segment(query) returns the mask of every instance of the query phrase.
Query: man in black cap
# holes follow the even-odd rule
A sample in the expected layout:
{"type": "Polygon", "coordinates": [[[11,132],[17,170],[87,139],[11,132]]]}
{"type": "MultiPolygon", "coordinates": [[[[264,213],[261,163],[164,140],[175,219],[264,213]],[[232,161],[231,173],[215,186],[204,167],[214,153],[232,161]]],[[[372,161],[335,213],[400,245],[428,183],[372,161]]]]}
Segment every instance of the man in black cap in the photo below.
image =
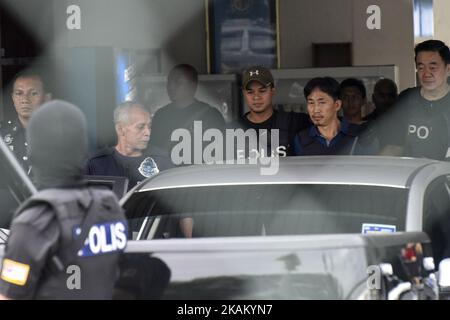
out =
{"type": "Polygon", "coordinates": [[[33,166],[35,182],[40,191],[32,197],[18,209],[12,223],[10,235],[6,247],[0,275],[0,298],[18,299],[112,299],[113,288],[118,272],[118,263],[119,253],[125,248],[127,240],[127,222],[114,194],[108,190],[89,188],[82,179],[82,168],[87,148],[87,127],[85,117],[77,107],[62,101],[54,101],[45,104],[34,113],[29,123],[27,134],[30,161],[33,166]]]}
{"type": "MultiPolygon", "coordinates": [[[[275,155],[282,156],[293,155],[293,149],[292,142],[296,133],[310,126],[311,124],[307,115],[302,113],[285,112],[279,108],[279,110],[275,110],[272,99],[276,94],[274,80],[272,74],[267,68],[260,66],[253,66],[244,71],[242,75],[242,85],[243,95],[250,111],[245,114],[240,122],[242,128],[246,130],[249,129],[255,129],[259,138],[260,132],[268,135],[267,148],[263,150],[258,150],[259,156],[271,156],[275,155]],[[279,147],[275,150],[270,150],[271,143],[270,139],[271,135],[270,130],[279,129],[279,147]],[[268,131],[259,131],[260,129],[266,130],[268,131]]],[[[252,150],[249,150],[248,156],[252,157],[252,150]]]]}

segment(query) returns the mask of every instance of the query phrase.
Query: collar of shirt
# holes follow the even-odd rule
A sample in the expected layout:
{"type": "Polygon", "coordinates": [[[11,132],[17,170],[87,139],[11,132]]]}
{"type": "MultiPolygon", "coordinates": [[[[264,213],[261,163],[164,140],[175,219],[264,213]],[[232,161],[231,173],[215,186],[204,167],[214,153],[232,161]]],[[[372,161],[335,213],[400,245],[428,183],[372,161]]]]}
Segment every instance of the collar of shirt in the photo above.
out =
{"type": "Polygon", "coordinates": [[[322,144],[328,147],[332,147],[339,143],[343,136],[350,135],[350,125],[346,120],[342,120],[341,123],[340,129],[336,135],[331,141],[327,141],[320,133],[316,126],[311,126],[309,133],[310,137],[314,139],[319,141],[322,144]]]}

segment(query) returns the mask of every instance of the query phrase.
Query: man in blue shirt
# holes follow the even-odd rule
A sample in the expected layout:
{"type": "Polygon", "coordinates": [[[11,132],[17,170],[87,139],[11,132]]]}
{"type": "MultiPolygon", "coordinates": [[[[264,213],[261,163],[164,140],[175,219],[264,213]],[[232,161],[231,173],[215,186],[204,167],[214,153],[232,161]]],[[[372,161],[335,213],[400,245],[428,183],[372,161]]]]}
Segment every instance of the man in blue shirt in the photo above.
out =
{"type": "Polygon", "coordinates": [[[338,117],[338,113],[342,106],[342,102],[340,99],[339,83],[334,79],[329,77],[311,79],[304,88],[304,92],[307,103],[308,113],[314,125],[308,129],[299,132],[294,139],[294,154],[298,156],[307,155],[335,155],[371,154],[376,152],[376,144],[370,138],[360,142],[358,137],[360,126],[351,124],[344,120],[342,122],[338,117]]]}

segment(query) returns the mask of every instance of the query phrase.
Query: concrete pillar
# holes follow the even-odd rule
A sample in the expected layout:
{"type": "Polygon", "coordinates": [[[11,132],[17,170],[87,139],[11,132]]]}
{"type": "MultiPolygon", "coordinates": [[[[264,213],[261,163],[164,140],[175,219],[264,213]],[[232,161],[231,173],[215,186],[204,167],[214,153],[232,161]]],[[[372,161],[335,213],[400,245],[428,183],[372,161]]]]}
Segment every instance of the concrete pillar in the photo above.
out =
{"type": "Polygon", "coordinates": [[[433,0],[434,22],[434,39],[438,39],[444,41],[448,45],[450,45],[450,1],[446,0],[433,0]]]}
{"type": "Polygon", "coordinates": [[[402,90],[406,88],[415,86],[414,42],[413,4],[413,0],[353,0],[353,61],[355,66],[380,65],[384,65],[393,64],[399,66],[399,89],[402,90]],[[367,13],[367,8],[371,5],[376,5],[380,7],[381,11],[381,29],[377,30],[370,30],[367,26],[367,19],[371,15],[367,13]]]}

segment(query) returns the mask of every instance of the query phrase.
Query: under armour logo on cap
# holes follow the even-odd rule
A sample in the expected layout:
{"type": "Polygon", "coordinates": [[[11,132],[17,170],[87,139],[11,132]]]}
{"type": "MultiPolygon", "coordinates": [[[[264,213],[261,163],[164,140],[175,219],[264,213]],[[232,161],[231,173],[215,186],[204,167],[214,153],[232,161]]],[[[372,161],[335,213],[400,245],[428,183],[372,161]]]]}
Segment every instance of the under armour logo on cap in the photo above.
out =
{"type": "Polygon", "coordinates": [[[248,86],[250,83],[255,81],[258,82],[264,86],[274,85],[274,80],[272,75],[270,71],[266,68],[262,66],[254,66],[252,67],[247,69],[243,74],[242,85],[243,89],[248,89],[248,86]]]}

